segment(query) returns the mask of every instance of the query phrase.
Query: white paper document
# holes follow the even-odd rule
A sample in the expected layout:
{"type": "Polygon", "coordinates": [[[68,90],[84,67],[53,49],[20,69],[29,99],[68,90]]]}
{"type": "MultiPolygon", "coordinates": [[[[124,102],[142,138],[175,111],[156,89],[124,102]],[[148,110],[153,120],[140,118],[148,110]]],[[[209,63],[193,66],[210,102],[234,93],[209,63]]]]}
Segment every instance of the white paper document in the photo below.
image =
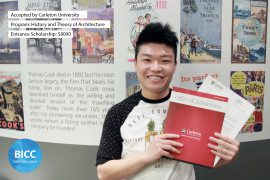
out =
{"type": "MultiPolygon", "coordinates": [[[[227,110],[225,114],[223,125],[221,133],[222,134],[234,139],[247,121],[255,109],[253,105],[243,98],[228,88],[223,84],[214,78],[210,76],[207,76],[203,83],[198,90],[198,91],[217,95],[221,96],[228,97],[228,106],[227,110]]],[[[216,164],[220,158],[216,156],[215,163],[216,164]]]]}

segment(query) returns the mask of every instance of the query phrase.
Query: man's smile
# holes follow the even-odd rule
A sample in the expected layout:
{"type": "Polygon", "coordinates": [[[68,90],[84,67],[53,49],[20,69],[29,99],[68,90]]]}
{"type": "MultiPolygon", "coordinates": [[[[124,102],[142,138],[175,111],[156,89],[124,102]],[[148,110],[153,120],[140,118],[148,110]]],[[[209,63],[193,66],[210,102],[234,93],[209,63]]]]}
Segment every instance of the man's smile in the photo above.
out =
{"type": "Polygon", "coordinates": [[[163,76],[154,75],[150,75],[146,77],[149,79],[156,80],[160,80],[164,78],[163,76]]]}

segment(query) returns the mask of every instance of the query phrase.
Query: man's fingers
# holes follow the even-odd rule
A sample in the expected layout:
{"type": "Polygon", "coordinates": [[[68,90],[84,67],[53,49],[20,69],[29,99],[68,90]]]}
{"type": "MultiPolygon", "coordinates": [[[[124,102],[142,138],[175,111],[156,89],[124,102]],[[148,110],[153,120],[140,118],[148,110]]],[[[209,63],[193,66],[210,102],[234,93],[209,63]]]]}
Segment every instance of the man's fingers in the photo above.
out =
{"type": "Polygon", "coordinates": [[[235,153],[226,149],[221,146],[216,146],[214,145],[209,143],[208,146],[210,148],[216,151],[217,152],[221,153],[228,156],[234,156],[235,154],[235,153]]]}
{"type": "Polygon", "coordinates": [[[170,158],[174,158],[174,156],[167,151],[164,150],[163,152],[163,156],[170,158]]]}
{"type": "Polygon", "coordinates": [[[179,154],[182,152],[180,151],[176,148],[175,147],[170,145],[166,145],[162,144],[160,147],[164,150],[174,152],[179,154]]]}
{"type": "Polygon", "coordinates": [[[231,150],[235,152],[239,151],[238,150],[238,148],[239,144],[238,146],[234,144],[230,144],[228,141],[224,141],[224,139],[218,139],[214,137],[210,137],[209,140],[211,140],[213,142],[217,143],[218,145],[223,147],[224,148],[229,149],[227,150],[231,150]]]}
{"type": "Polygon", "coordinates": [[[213,150],[211,150],[211,154],[212,153],[217,156],[225,160],[226,161],[230,161],[234,158],[231,156],[229,156],[213,150]]]}
{"type": "Polygon", "coordinates": [[[179,142],[171,140],[161,140],[162,145],[163,144],[166,144],[178,147],[183,147],[183,144],[179,142]]]}
{"type": "Polygon", "coordinates": [[[237,141],[233,139],[226,136],[222,135],[218,133],[213,134],[217,137],[210,137],[209,140],[217,144],[218,145],[216,145],[209,143],[208,146],[211,150],[212,153],[228,162],[232,161],[236,156],[239,150],[240,143],[237,141]]]}
{"type": "Polygon", "coordinates": [[[176,138],[180,138],[180,135],[176,134],[164,133],[166,134],[162,134],[158,136],[160,139],[165,139],[176,138]]]}
{"type": "Polygon", "coordinates": [[[219,133],[214,133],[214,134],[217,138],[222,140],[232,145],[234,145],[238,147],[240,146],[240,145],[239,141],[236,141],[236,140],[223,135],[219,133]]]}
{"type": "Polygon", "coordinates": [[[155,152],[156,150],[159,156],[164,156],[169,158],[173,158],[174,157],[171,153],[181,154],[180,153],[182,152],[176,148],[181,147],[183,147],[183,144],[179,142],[175,141],[178,138],[180,138],[180,135],[176,134],[172,134],[166,133],[167,134],[163,134],[155,136],[154,141],[151,142],[152,145],[150,146],[155,147],[155,152]]]}

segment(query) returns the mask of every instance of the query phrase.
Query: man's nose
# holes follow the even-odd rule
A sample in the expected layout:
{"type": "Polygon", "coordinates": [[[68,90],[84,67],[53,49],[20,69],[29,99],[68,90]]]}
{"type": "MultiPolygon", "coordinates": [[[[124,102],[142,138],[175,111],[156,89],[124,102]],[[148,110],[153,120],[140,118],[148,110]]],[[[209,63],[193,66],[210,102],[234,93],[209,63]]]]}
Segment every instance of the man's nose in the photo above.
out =
{"type": "Polygon", "coordinates": [[[151,70],[154,71],[160,71],[161,69],[160,63],[157,61],[153,61],[151,65],[151,70]]]}

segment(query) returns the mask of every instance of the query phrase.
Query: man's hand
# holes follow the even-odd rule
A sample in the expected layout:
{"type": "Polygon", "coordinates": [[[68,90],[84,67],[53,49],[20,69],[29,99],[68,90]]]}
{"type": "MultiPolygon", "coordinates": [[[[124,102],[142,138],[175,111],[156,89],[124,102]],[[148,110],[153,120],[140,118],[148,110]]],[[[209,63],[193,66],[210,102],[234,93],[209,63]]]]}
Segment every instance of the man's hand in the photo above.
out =
{"type": "Polygon", "coordinates": [[[151,142],[150,143],[147,149],[142,154],[147,164],[150,163],[157,161],[160,157],[164,156],[169,158],[173,158],[173,155],[169,153],[171,152],[169,151],[174,152],[179,154],[182,152],[178,150],[177,151],[177,147],[183,147],[183,144],[180,143],[172,140],[170,140],[176,138],[174,139],[180,138],[180,135],[174,134],[161,134],[163,135],[159,135],[155,136],[153,141],[151,142]]]}
{"type": "Polygon", "coordinates": [[[209,143],[207,147],[211,148],[211,153],[221,158],[215,167],[220,167],[229,163],[233,161],[236,157],[239,151],[240,144],[238,141],[218,133],[215,133],[213,134],[217,137],[211,137],[209,138],[210,140],[211,141],[218,144],[217,146],[209,143]]]}
{"type": "Polygon", "coordinates": [[[133,175],[142,169],[148,164],[157,161],[160,157],[165,156],[171,158],[173,157],[170,153],[169,151],[177,153],[181,152],[175,148],[178,147],[183,147],[183,144],[179,143],[170,139],[175,139],[180,138],[180,135],[174,134],[161,134],[163,135],[158,135],[154,137],[154,139],[149,145],[146,150],[140,153],[132,155],[126,158],[122,159],[115,160],[111,160],[103,164],[97,166],[97,170],[99,179],[111,179],[109,180],[116,179],[114,180],[124,179],[133,175]]]}

